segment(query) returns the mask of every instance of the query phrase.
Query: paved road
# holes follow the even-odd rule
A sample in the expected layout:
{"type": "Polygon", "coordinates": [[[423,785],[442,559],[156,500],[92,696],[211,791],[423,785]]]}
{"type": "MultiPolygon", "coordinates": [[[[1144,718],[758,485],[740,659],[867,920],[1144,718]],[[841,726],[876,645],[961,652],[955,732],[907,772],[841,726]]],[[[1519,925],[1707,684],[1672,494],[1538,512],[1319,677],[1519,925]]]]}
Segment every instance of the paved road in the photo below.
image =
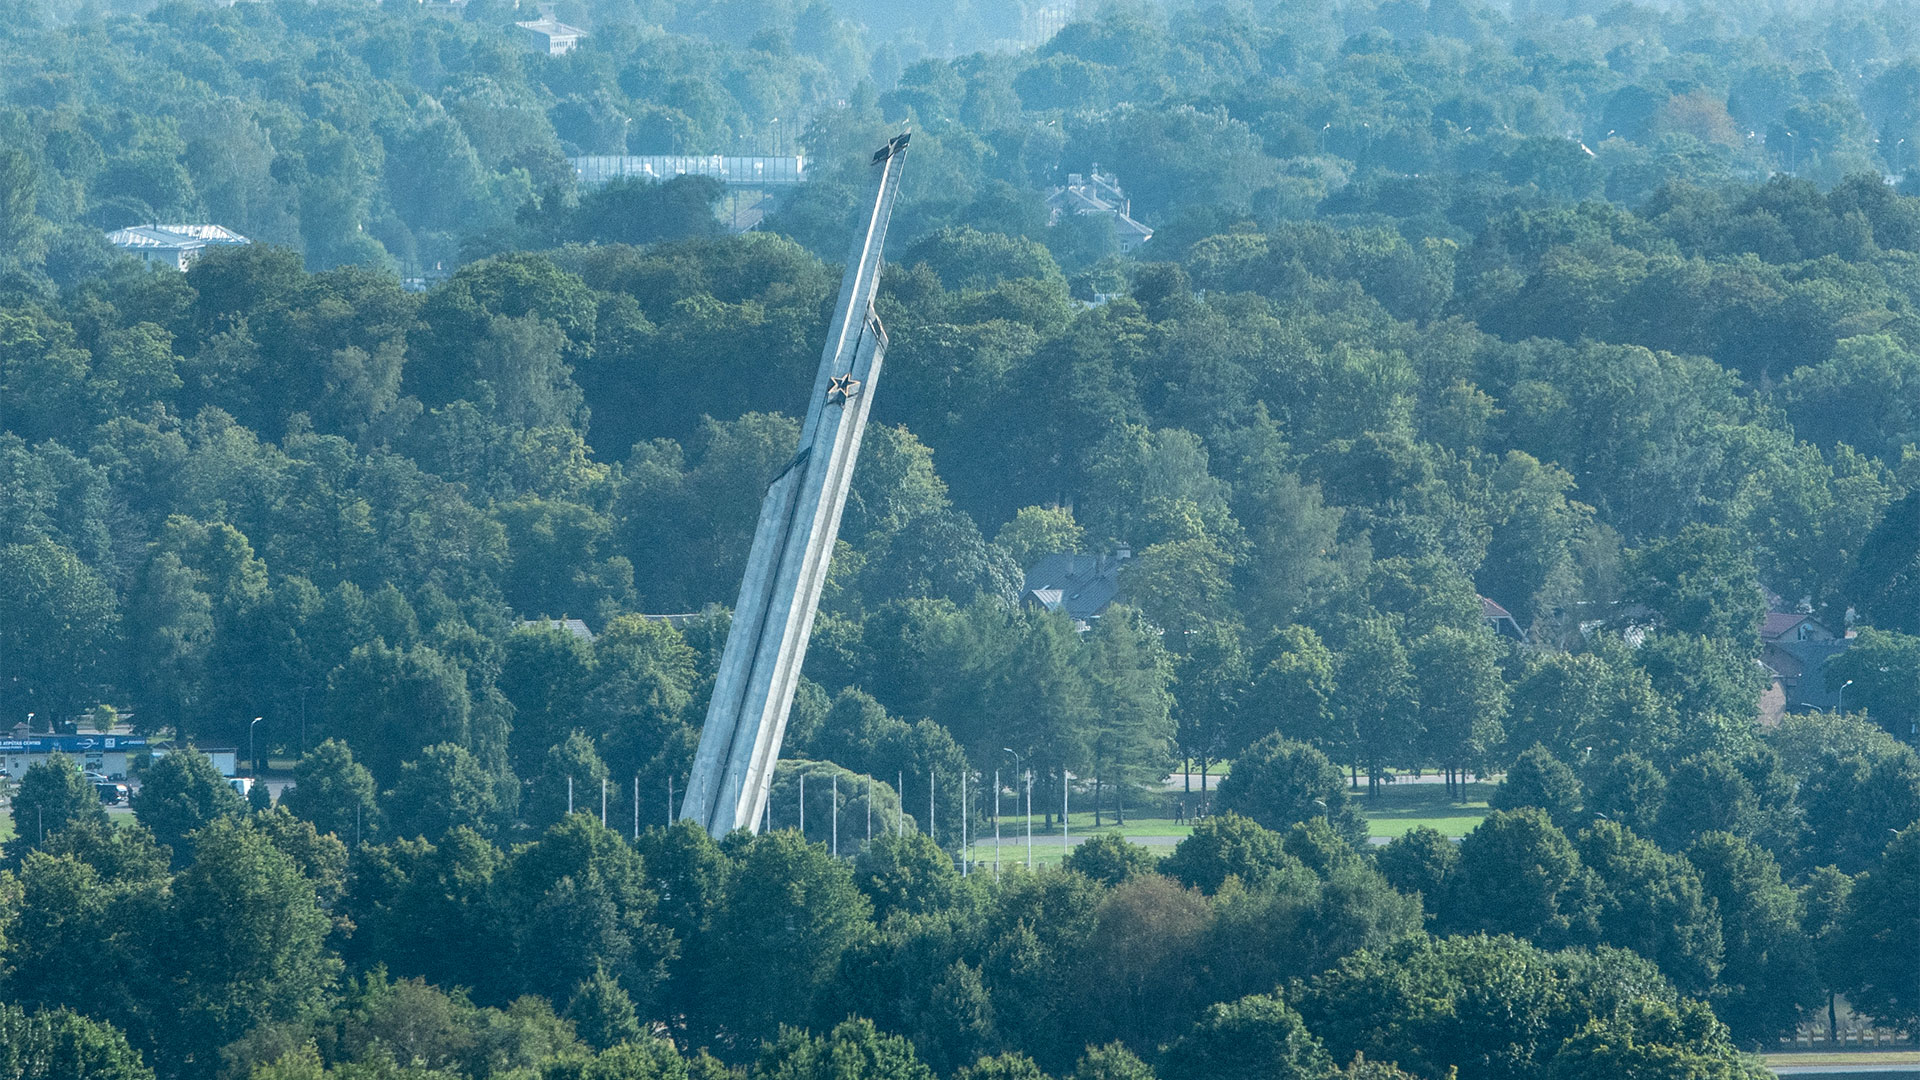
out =
{"type": "MultiPolygon", "coordinates": [[[[997,845],[1003,849],[1024,848],[1027,841],[1022,832],[1019,836],[1004,834],[998,842],[991,836],[969,838],[976,847],[991,849],[997,845]]],[[[1177,845],[1183,837],[1167,835],[1126,837],[1131,843],[1152,847],[1172,847],[1177,845]]],[[[1061,847],[1061,839],[1058,834],[1044,835],[1037,832],[1033,838],[1033,846],[1038,849],[1044,846],[1061,847]]],[[[1090,838],[1082,834],[1069,834],[1067,841],[1070,846],[1077,846],[1090,838]]]]}
{"type": "Polygon", "coordinates": [[[1908,1062],[1883,1065],[1802,1065],[1768,1065],[1776,1076],[1853,1076],[1881,1076],[1886,1080],[1906,1080],[1912,1076],[1920,1076],[1920,1065],[1908,1062]]]}
{"type": "MultiPolygon", "coordinates": [[[[1189,780],[1193,791],[1201,790],[1201,774],[1197,772],[1171,774],[1164,782],[1162,790],[1169,792],[1183,792],[1188,790],[1189,780]]],[[[1441,784],[1445,782],[1444,774],[1429,772],[1417,777],[1403,774],[1395,777],[1393,785],[1414,784],[1441,784]]],[[[1206,790],[1216,790],[1224,776],[1218,773],[1211,772],[1206,776],[1206,790]]],[[[1467,781],[1474,782],[1485,779],[1468,774],[1467,781]]]]}

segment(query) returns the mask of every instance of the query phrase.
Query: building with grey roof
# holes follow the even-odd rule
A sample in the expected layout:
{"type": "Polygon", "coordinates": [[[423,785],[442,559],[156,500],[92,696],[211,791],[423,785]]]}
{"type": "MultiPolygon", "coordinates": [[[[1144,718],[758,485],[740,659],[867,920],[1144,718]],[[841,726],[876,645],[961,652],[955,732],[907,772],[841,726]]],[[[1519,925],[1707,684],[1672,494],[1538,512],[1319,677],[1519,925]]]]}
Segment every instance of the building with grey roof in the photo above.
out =
{"type": "Polygon", "coordinates": [[[1110,556],[1059,554],[1045,556],[1026,572],[1021,602],[1068,615],[1084,631],[1115,603],[1122,601],[1119,577],[1122,566],[1130,557],[1130,550],[1123,546],[1110,556]]]}
{"type": "Polygon", "coordinates": [[[1780,679],[1784,710],[1792,714],[1838,709],[1843,703],[1841,690],[1829,686],[1824,668],[1831,659],[1851,647],[1852,639],[1834,633],[1808,614],[1771,612],[1766,615],[1761,629],[1762,649],[1760,662],[1780,679]]]}
{"type": "Polygon", "coordinates": [[[1088,174],[1069,173],[1067,185],[1053,190],[1046,200],[1050,211],[1049,224],[1056,225],[1063,215],[1097,216],[1110,218],[1118,245],[1122,252],[1129,252],[1152,237],[1154,230],[1130,217],[1130,199],[1121,191],[1116,177],[1100,172],[1096,162],[1088,174]]]}

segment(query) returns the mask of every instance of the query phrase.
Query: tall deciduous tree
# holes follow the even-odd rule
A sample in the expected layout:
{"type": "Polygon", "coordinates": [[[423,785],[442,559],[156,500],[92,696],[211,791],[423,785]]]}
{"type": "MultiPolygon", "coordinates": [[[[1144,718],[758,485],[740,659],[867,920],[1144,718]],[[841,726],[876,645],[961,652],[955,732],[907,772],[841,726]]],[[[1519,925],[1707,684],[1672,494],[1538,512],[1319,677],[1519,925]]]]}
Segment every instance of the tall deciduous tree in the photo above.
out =
{"type": "Polygon", "coordinates": [[[1682,856],[1669,854],[1611,821],[1598,820],[1579,833],[1575,841],[1583,864],[1590,873],[1588,908],[1580,917],[1591,922],[1591,931],[1581,928],[1574,933],[1591,932],[1607,944],[1630,949],[1654,962],[1681,991],[1700,996],[1711,991],[1721,970],[1724,945],[1720,918],[1703,890],[1699,871],[1682,856]]]}
{"type": "Polygon", "coordinates": [[[1920,827],[1909,826],[1890,839],[1878,864],[1865,873],[1853,890],[1843,930],[1844,948],[1853,966],[1844,986],[1850,1004],[1884,1024],[1912,1031],[1920,1027],[1920,994],[1915,987],[1911,958],[1920,946],[1920,914],[1911,899],[1920,893],[1920,827]]]}
{"type": "Polygon", "coordinates": [[[1409,659],[1414,669],[1421,730],[1422,756],[1444,767],[1450,787],[1461,780],[1459,774],[1468,768],[1481,769],[1504,735],[1503,721],[1507,710],[1507,689],[1500,667],[1500,652],[1496,638],[1478,628],[1467,630],[1443,626],[1414,641],[1409,648],[1409,659]]]}
{"type": "Polygon", "coordinates": [[[0,653],[6,656],[9,677],[0,691],[0,705],[9,716],[22,717],[35,711],[44,723],[69,718],[96,702],[110,673],[108,659],[119,628],[114,593],[105,580],[72,551],[46,538],[0,547],[0,604],[9,614],[0,627],[0,653]]]}
{"type": "Polygon", "coordinates": [[[280,804],[295,815],[312,823],[317,830],[357,843],[363,838],[378,836],[383,822],[371,773],[354,761],[349,747],[339,740],[329,739],[306,754],[294,768],[294,786],[282,794],[280,804]]]}
{"type": "Polygon", "coordinates": [[[1526,807],[1516,811],[1494,811],[1461,842],[1459,864],[1443,909],[1442,924],[1450,929],[1515,934],[1538,942],[1565,941],[1581,917],[1579,891],[1582,869],[1577,852],[1565,836],[1541,810],[1526,807]]]}
{"type": "Polygon", "coordinates": [[[1694,524],[1633,554],[1631,568],[1638,577],[1637,595],[1662,616],[1668,628],[1729,642],[1749,653],[1757,651],[1759,625],[1766,608],[1751,554],[1726,528],[1694,524]]]}
{"type": "Polygon", "coordinates": [[[164,931],[154,945],[163,994],[154,1034],[161,1060],[173,1069],[216,1051],[259,1025],[299,1020],[322,1006],[341,965],[324,946],[331,921],[320,908],[311,882],[302,875],[294,859],[276,848],[266,834],[241,816],[212,821],[197,837],[193,862],[174,879],[164,931]]]}
{"type": "Polygon", "coordinates": [[[0,1080],[153,1080],[154,1074],[118,1029],[66,1009],[30,1013],[13,1004],[0,1004],[0,1080]]]}
{"type": "Polygon", "coordinates": [[[782,1024],[806,1021],[820,995],[828,992],[842,952],[872,934],[871,905],[855,887],[850,869],[794,832],[780,831],[753,838],[739,854],[726,905],[713,919],[714,961],[735,974],[725,985],[714,986],[706,1007],[732,1038],[747,1044],[774,1036],[782,1024]]]}
{"type": "Polygon", "coordinates": [[[1805,912],[1800,896],[1782,880],[1778,865],[1770,854],[1754,843],[1723,833],[1707,833],[1687,850],[1687,859],[1699,870],[1706,895],[1718,910],[1724,943],[1724,963],[1716,985],[1715,1011],[1741,1043],[1762,1043],[1792,1031],[1799,1019],[1821,1000],[1814,947],[1804,930],[1805,912]]]}
{"type": "Polygon", "coordinates": [[[1572,769],[1537,744],[1520,755],[1508,769],[1503,781],[1488,802],[1494,809],[1509,810],[1531,806],[1545,811],[1556,825],[1564,829],[1576,827],[1583,801],[1583,787],[1572,769]]]}
{"type": "Polygon", "coordinates": [[[1295,1011],[1281,997],[1261,995],[1211,1006],[1202,1020],[1165,1050],[1159,1072],[1170,1080],[1201,1080],[1216,1077],[1226,1080],[1252,1080],[1256,1077],[1272,1077],[1281,1080],[1314,1080],[1334,1073],[1331,1057],[1295,1011]]]}
{"type": "Polygon", "coordinates": [[[43,845],[47,837],[77,822],[107,823],[107,815],[94,788],[71,757],[65,754],[56,754],[28,768],[12,797],[10,806],[15,834],[6,844],[6,862],[16,865],[28,852],[43,845]]]}
{"type": "Polygon", "coordinates": [[[1853,640],[1851,648],[1829,660],[1822,671],[1829,688],[1836,688],[1850,681],[1845,700],[1850,707],[1863,709],[1869,717],[1896,737],[1912,742],[1920,738],[1920,636],[1891,631],[1864,629],[1853,640]]]}
{"type": "Polygon", "coordinates": [[[510,822],[510,816],[518,807],[518,782],[510,772],[490,770],[466,748],[454,743],[441,743],[424,749],[417,760],[403,764],[398,781],[386,801],[386,816],[400,837],[420,836],[436,842],[449,830],[462,826],[489,838],[510,822]]]}
{"type": "Polygon", "coordinates": [[[1316,748],[1273,734],[1252,745],[1236,759],[1233,771],[1220,785],[1218,798],[1221,809],[1244,815],[1269,829],[1282,830],[1296,823],[1324,819],[1340,837],[1355,845],[1365,843],[1368,825],[1355,806],[1342,770],[1316,748]]]}
{"type": "Polygon", "coordinates": [[[1219,891],[1231,877],[1248,887],[1256,887],[1298,865],[1298,860],[1286,852],[1282,836],[1239,814],[1227,813],[1204,817],[1161,863],[1161,872],[1184,884],[1211,893],[1219,891]]]}
{"type": "Polygon", "coordinates": [[[1390,765],[1409,762],[1420,740],[1416,679],[1396,619],[1374,617],[1354,627],[1340,656],[1338,675],[1340,690],[1335,706],[1347,718],[1342,724],[1355,732],[1357,762],[1366,768],[1370,790],[1375,790],[1390,765]]]}
{"type": "Polygon", "coordinates": [[[428,646],[394,649],[380,639],[355,648],[345,663],[329,677],[325,707],[330,731],[354,748],[375,779],[384,784],[397,780],[402,764],[416,756],[422,748],[444,742],[467,743],[473,703],[465,675],[451,660],[428,646]]]}
{"type": "Polygon", "coordinates": [[[932,1080],[933,1072],[917,1059],[910,1042],[898,1036],[881,1034],[871,1021],[851,1017],[836,1025],[826,1037],[811,1036],[799,1028],[784,1029],[765,1046],[750,1073],[754,1080],[932,1080]]]}
{"type": "Polygon", "coordinates": [[[221,819],[244,814],[245,803],[207,755],[190,746],[169,752],[149,769],[132,806],[138,820],[152,830],[157,841],[171,848],[175,866],[183,866],[194,859],[197,831],[221,819]]]}
{"type": "Polygon", "coordinates": [[[1289,625],[1277,631],[1256,656],[1259,663],[1242,716],[1243,721],[1236,745],[1246,745],[1276,731],[1288,738],[1309,743],[1337,762],[1356,761],[1357,734],[1342,724],[1352,718],[1335,708],[1337,659],[1315,631],[1305,626],[1289,625]]]}
{"type": "Polygon", "coordinates": [[[507,1000],[523,992],[562,998],[604,966],[623,987],[649,1005],[676,947],[672,934],[652,919],[659,898],[646,879],[643,857],[617,833],[579,812],[550,827],[538,841],[515,848],[499,870],[496,914],[520,962],[497,970],[491,988],[507,1000]],[[571,943],[564,956],[554,956],[549,945],[557,940],[571,943]]]}
{"type": "MultiPolygon", "coordinates": [[[[1234,750],[1251,673],[1237,626],[1219,621],[1198,626],[1175,659],[1175,714],[1178,744],[1188,773],[1197,762],[1202,784],[1201,804],[1208,802],[1207,785],[1212,765],[1234,750]]],[[[1192,790],[1190,777],[1186,789],[1192,790]]]]}

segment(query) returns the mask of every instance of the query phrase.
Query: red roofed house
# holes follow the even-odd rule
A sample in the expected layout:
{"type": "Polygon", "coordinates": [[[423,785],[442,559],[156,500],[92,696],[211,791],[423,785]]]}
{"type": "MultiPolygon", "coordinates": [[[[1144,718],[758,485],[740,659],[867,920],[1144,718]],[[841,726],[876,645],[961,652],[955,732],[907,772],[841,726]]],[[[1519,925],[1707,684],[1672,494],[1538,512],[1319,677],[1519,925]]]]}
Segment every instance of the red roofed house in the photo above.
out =
{"type": "Polygon", "coordinates": [[[1514,617],[1501,605],[1487,597],[1481,596],[1480,600],[1483,625],[1494,632],[1496,636],[1520,642],[1527,642],[1527,636],[1514,617]]]}

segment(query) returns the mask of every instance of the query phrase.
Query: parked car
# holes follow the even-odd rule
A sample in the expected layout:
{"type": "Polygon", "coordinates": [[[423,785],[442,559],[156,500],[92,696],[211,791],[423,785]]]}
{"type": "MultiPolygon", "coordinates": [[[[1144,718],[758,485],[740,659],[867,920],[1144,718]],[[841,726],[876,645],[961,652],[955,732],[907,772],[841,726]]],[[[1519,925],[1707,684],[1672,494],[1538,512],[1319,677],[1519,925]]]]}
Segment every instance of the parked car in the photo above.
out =
{"type": "Polygon", "coordinates": [[[102,803],[109,806],[124,805],[130,801],[130,790],[127,784],[112,782],[98,782],[94,785],[102,803]]]}

